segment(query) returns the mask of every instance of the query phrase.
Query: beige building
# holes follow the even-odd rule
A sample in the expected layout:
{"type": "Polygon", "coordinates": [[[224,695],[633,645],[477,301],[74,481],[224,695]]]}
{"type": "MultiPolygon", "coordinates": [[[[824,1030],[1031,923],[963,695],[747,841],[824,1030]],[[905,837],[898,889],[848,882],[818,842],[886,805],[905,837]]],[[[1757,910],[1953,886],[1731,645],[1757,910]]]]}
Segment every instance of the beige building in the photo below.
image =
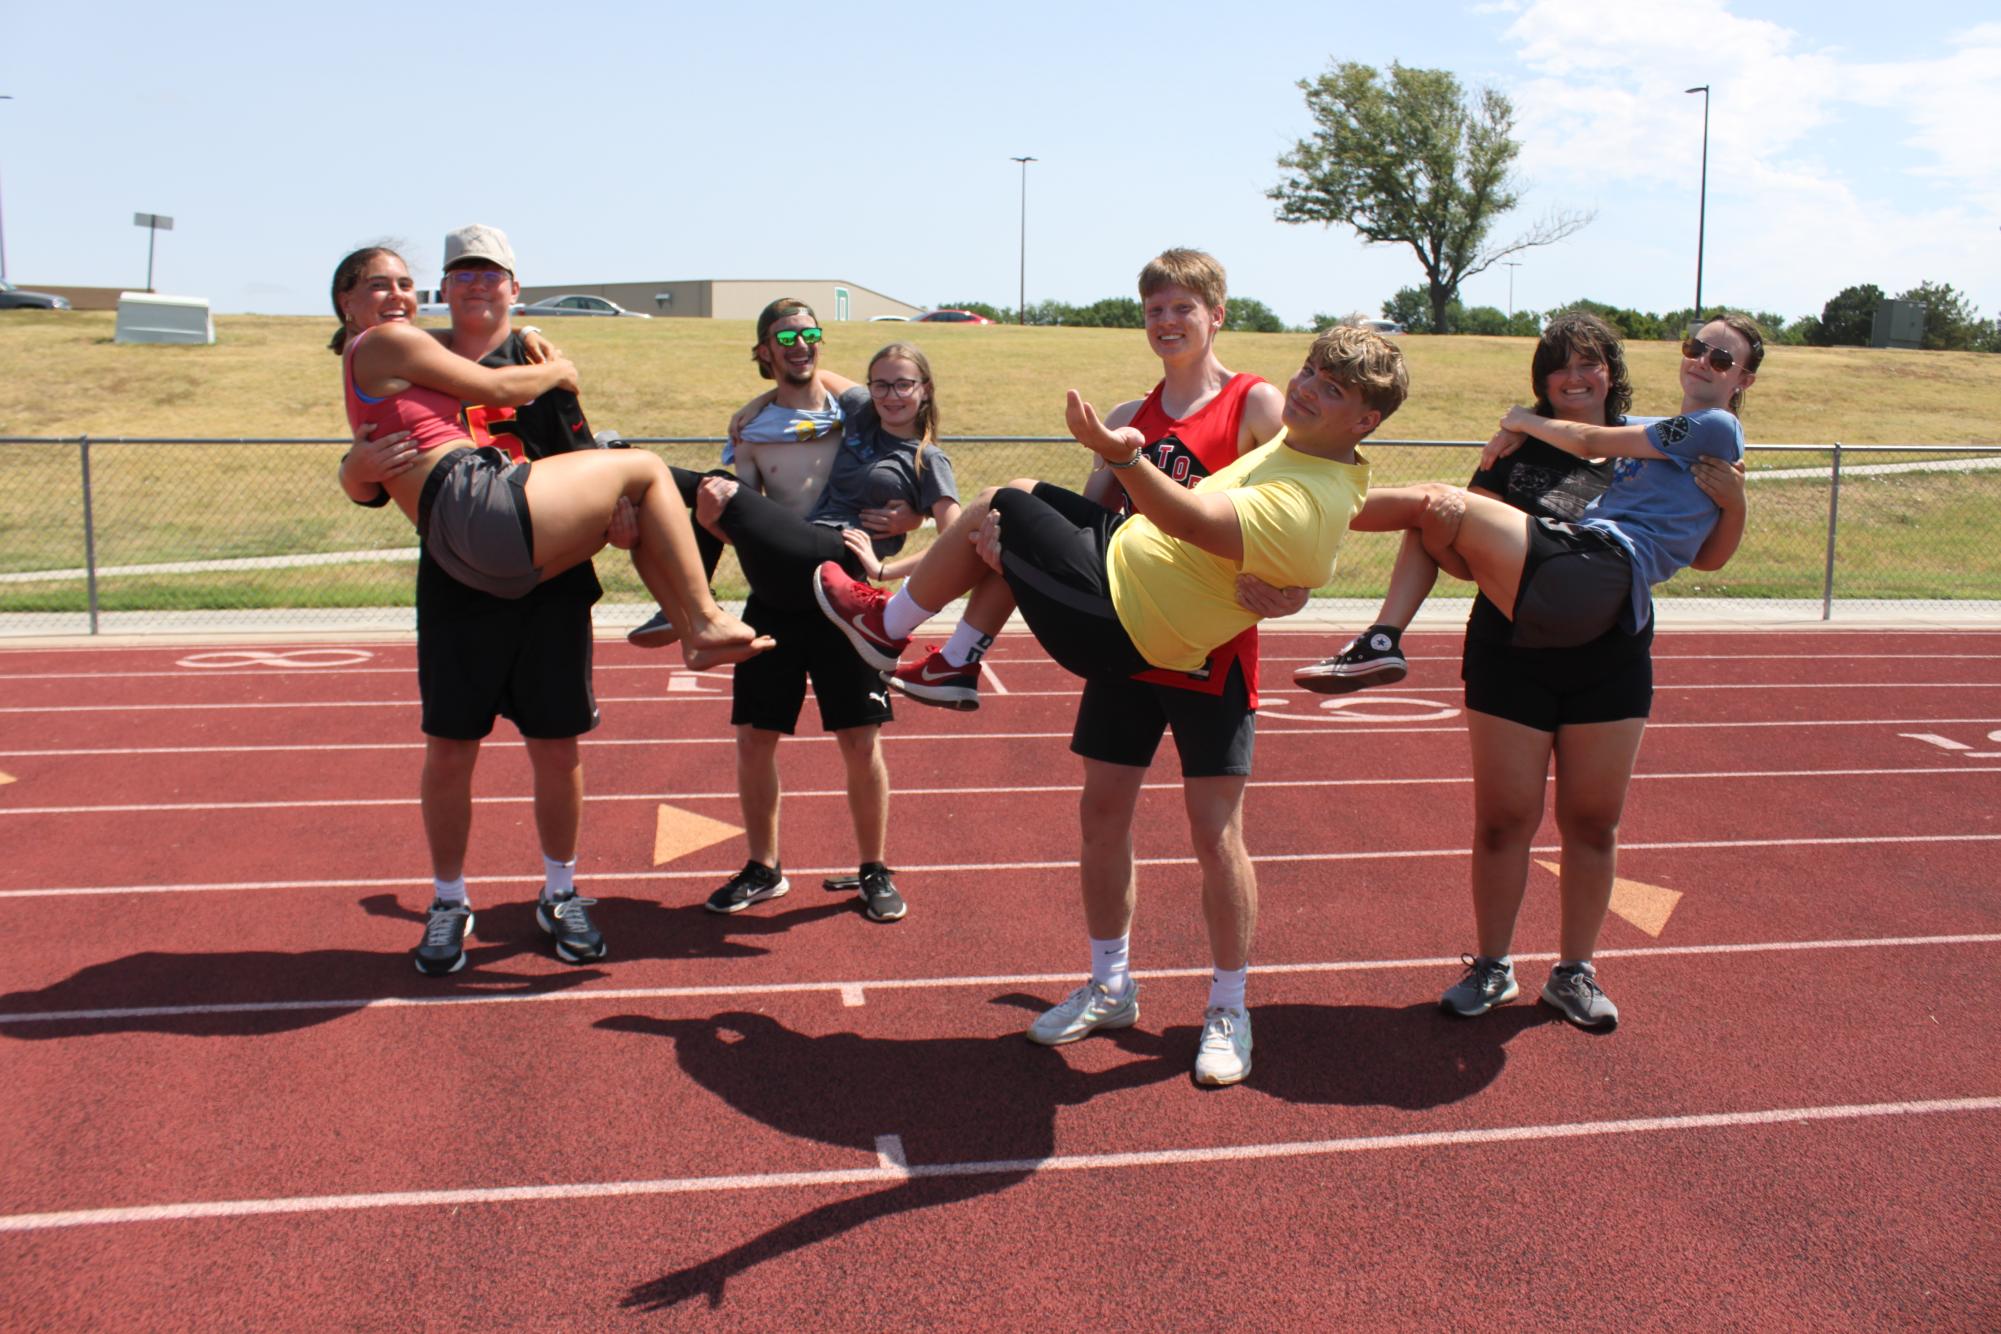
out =
{"type": "Polygon", "coordinates": [[[753,320],[768,303],[784,296],[805,301],[823,322],[865,321],[878,316],[915,317],[925,309],[852,282],[833,280],[745,280],[680,280],[523,286],[521,299],[525,302],[572,294],[601,296],[629,310],[659,317],[692,317],[753,320]]]}

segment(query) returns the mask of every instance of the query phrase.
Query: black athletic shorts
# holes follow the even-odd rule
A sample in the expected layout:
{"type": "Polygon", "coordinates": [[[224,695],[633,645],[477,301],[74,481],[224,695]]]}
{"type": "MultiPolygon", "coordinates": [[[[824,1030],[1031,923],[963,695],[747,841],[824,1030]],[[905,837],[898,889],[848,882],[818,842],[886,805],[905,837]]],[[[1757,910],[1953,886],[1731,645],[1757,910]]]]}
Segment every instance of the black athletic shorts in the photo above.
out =
{"type": "Polygon", "coordinates": [[[1466,708],[1552,734],[1563,726],[1648,718],[1653,689],[1650,628],[1637,637],[1615,632],[1598,641],[1572,649],[1521,648],[1469,635],[1463,648],[1462,669],[1466,708]]]}
{"type": "Polygon", "coordinates": [[[1629,553],[1608,532],[1552,519],[1531,519],[1528,528],[1528,542],[1513,617],[1512,643],[1521,648],[1568,648],[1590,643],[1617,626],[1631,594],[1633,572],[1629,553]]]}
{"type": "Polygon", "coordinates": [[[1250,775],[1252,768],[1257,713],[1248,704],[1248,691],[1240,662],[1234,662],[1223,693],[1213,694],[1136,680],[1095,677],[1086,681],[1069,748],[1083,758],[1144,768],[1151,764],[1163,731],[1171,726],[1184,778],[1250,775]]]}
{"type": "Polygon", "coordinates": [[[815,607],[807,611],[779,611],[754,592],[745,604],[743,619],[753,628],[776,638],[776,647],[737,664],[733,674],[731,723],[791,735],[795,732],[810,676],[823,730],[832,732],[893,721],[889,690],[879,671],[860,658],[842,632],[815,607]]]}
{"type": "Polygon", "coordinates": [[[510,718],[524,737],[543,739],[571,738],[593,730],[600,720],[592,685],[592,596],[576,596],[548,584],[519,599],[499,600],[476,614],[426,618],[420,578],[418,660],[423,733],[447,739],[478,740],[491,733],[496,715],[510,718]]]}
{"type": "Polygon", "coordinates": [[[1031,492],[1002,487],[991,504],[1001,519],[1002,572],[1016,598],[1019,611],[1044,649],[1065,669],[1089,681],[1098,678],[1122,679],[1155,667],[1141,655],[1117,617],[1110,593],[1105,557],[1112,534],[1126,518],[1075,493],[1040,482],[1031,492]]]}

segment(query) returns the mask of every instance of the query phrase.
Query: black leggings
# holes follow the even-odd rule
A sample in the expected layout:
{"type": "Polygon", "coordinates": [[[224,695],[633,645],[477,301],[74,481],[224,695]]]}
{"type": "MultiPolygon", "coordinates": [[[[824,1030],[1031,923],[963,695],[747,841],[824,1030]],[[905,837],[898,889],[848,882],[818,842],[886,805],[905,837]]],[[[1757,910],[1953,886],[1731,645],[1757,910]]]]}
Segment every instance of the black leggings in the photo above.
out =
{"type": "Polygon", "coordinates": [[[1105,559],[1112,533],[1126,518],[1075,493],[1047,483],[1038,483],[1032,492],[1002,487],[991,506],[1001,517],[1002,572],[1031,631],[1059,665],[1081,678],[1124,678],[1153,668],[1140,654],[1118,618],[1111,597],[1105,559]]]}
{"type": "MultiPolygon", "coordinates": [[[[740,484],[718,521],[733,547],[748,584],[761,601],[779,611],[808,612],[818,609],[812,590],[814,575],[821,563],[832,559],[857,580],[866,577],[859,559],[842,537],[842,530],[806,521],[748,486],[740,484]]],[[[706,476],[734,477],[726,471],[704,474],[672,466],[671,473],[693,520],[698,486],[706,476]]],[[[723,544],[697,521],[693,526],[706,577],[712,580],[723,544]]]]}

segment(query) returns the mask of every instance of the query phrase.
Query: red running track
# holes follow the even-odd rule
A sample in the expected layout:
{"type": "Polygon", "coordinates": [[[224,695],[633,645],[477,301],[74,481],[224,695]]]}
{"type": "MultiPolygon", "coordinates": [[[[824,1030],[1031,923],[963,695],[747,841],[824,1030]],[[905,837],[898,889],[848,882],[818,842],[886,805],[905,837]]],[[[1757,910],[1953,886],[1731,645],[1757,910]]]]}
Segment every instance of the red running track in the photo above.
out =
{"type": "MultiPolygon", "coordinates": [[[[726,681],[602,645],[582,871],[613,953],[585,969],[554,962],[531,923],[538,863],[519,744],[495,738],[480,769],[471,876],[480,920],[466,972],[428,981],[408,967],[424,895],[412,652],[407,644],[0,651],[0,922],[14,942],[0,975],[0,1314],[8,1328],[620,1327],[637,1320],[844,1328],[1491,1323],[1994,1328],[2000,1319],[2001,1003],[2001,635],[1664,634],[1657,703],[1623,829],[1624,915],[1608,922],[1600,968],[1626,1019],[1612,1036],[1584,1035],[1530,1002],[1554,948],[1554,873],[1536,869],[1518,940],[1525,999],[1470,1023],[1434,1008],[1471,936],[1464,888],[1470,799],[1453,636],[1418,634],[1408,682],[1334,703],[1281,690],[1267,701],[1246,824],[1264,900],[1252,993],[1257,1069],[1243,1088],[1202,1092],[1188,1078],[1208,969],[1171,754],[1140,805],[1142,1023],[1053,1053],[1018,1034],[1082,973],[1074,878],[1078,766],[1064,748],[1075,685],[1018,637],[992,659],[1003,690],[971,717],[905,706],[885,745],[896,789],[892,854],[912,915],[877,927],[817,881],[853,868],[834,747],[813,731],[782,748],[791,896],[724,919],[699,903],[744,857],[741,837],[686,835],[691,816],[736,825],[726,681]]],[[[1269,684],[1330,647],[1308,635],[1268,636],[1269,684]]]]}

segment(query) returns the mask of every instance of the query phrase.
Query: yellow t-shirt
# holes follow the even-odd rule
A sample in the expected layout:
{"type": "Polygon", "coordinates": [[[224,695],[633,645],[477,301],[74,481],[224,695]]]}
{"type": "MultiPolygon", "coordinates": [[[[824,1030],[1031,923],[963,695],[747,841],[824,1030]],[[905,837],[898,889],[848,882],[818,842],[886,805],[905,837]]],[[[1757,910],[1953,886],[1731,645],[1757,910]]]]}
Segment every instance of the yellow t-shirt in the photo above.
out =
{"type": "Polygon", "coordinates": [[[1147,662],[1181,672],[1198,668],[1213,650],[1260,619],[1235,601],[1235,579],[1244,572],[1275,586],[1317,587],[1331,579],[1339,546],[1367,493],[1370,465],[1358,452],[1352,465],[1324,459],[1287,447],[1284,433],[1198,483],[1194,492],[1226,491],[1235,508],[1244,540],[1241,566],[1165,534],[1142,514],[1129,519],[1115,531],[1106,556],[1113,605],[1124,628],[1147,662]]]}

